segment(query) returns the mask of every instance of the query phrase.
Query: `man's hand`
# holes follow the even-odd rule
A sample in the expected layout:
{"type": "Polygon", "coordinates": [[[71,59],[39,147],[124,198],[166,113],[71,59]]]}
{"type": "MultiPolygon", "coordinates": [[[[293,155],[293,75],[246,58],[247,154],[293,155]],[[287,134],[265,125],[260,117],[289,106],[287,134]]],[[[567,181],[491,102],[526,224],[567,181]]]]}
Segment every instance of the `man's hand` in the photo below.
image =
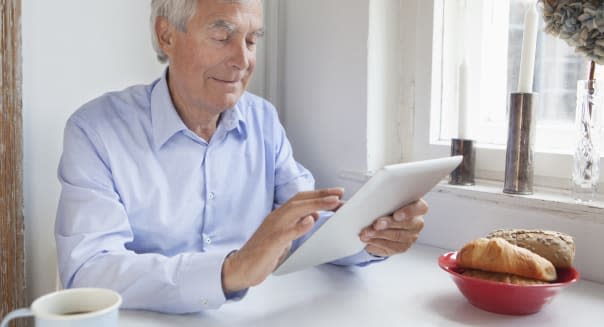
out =
{"type": "Polygon", "coordinates": [[[310,231],[319,215],[318,210],[334,210],[341,205],[340,199],[343,194],[343,188],[331,188],[298,193],[282,206],[275,210],[265,218],[263,222],[244,246],[238,251],[227,257],[222,268],[222,275],[223,289],[225,293],[230,293],[257,285],[263,281],[277,266],[289,251],[292,241],[310,231]]]}
{"type": "Polygon", "coordinates": [[[382,217],[375,220],[372,225],[368,226],[361,231],[360,237],[363,242],[367,243],[366,250],[369,254],[385,257],[404,252],[410,248],[418,238],[420,232],[423,228],[424,224],[423,215],[427,213],[428,209],[427,202],[420,200],[405,206],[396,211],[392,216],[382,217]]]}

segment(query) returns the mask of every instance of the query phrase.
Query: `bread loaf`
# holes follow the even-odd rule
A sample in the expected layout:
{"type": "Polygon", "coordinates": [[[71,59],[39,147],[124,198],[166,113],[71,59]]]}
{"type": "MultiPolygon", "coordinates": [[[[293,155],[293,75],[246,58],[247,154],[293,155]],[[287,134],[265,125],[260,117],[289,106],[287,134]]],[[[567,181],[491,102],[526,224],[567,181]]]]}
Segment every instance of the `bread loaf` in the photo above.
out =
{"type": "Polygon", "coordinates": [[[465,245],[457,254],[457,261],[461,267],[494,272],[507,273],[534,279],[545,281],[554,281],[557,277],[555,268],[551,262],[527,249],[512,244],[501,238],[479,238],[465,245]]]}
{"type": "Polygon", "coordinates": [[[494,281],[507,283],[519,285],[532,285],[547,284],[547,282],[542,281],[505,273],[491,272],[472,269],[466,269],[463,273],[463,275],[494,281]]]}
{"type": "Polygon", "coordinates": [[[493,238],[495,237],[504,239],[512,244],[525,248],[547,259],[557,268],[570,268],[573,263],[575,252],[575,246],[573,238],[566,234],[554,231],[536,230],[510,229],[501,229],[494,231],[487,235],[487,238],[493,238]]]}

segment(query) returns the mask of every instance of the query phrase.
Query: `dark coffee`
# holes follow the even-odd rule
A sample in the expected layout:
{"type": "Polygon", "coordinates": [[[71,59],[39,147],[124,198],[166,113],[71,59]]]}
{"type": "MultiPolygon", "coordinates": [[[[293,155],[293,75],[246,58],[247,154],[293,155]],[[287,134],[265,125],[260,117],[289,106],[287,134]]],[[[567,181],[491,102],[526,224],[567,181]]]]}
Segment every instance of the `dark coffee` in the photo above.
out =
{"type": "Polygon", "coordinates": [[[74,312],[69,312],[63,313],[60,315],[76,315],[85,314],[93,312],[94,311],[72,311],[74,312]]]}

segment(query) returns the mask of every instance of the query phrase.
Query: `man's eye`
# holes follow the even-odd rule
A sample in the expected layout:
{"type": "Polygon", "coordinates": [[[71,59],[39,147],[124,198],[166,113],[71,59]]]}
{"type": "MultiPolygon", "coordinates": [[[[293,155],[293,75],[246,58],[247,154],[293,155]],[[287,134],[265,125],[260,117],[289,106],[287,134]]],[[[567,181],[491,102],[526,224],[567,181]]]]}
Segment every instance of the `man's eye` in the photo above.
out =
{"type": "Polygon", "coordinates": [[[216,41],[223,42],[228,41],[229,39],[229,34],[225,32],[220,32],[222,33],[213,33],[211,36],[212,39],[216,41]]]}
{"type": "Polygon", "coordinates": [[[265,32],[261,31],[256,31],[258,32],[254,32],[247,35],[246,42],[248,46],[255,46],[263,36],[265,32]]]}

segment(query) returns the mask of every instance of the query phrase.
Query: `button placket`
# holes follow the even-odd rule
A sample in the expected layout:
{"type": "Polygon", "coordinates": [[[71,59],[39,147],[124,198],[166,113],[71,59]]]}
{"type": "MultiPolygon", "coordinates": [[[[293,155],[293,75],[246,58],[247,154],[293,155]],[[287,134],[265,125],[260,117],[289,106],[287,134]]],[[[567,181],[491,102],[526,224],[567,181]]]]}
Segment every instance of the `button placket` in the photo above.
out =
{"type": "Polygon", "coordinates": [[[208,159],[210,148],[209,143],[206,147],[206,151],[204,157],[204,163],[202,167],[204,171],[204,180],[205,200],[203,222],[203,228],[201,236],[204,246],[207,247],[211,245],[211,239],[204,231],[211,230],[211,223],[210,219],[212,211],[212,205],[208,202],[214,198],[214,193],[209,191],[210,180],[210,163],[208,159]]]}

